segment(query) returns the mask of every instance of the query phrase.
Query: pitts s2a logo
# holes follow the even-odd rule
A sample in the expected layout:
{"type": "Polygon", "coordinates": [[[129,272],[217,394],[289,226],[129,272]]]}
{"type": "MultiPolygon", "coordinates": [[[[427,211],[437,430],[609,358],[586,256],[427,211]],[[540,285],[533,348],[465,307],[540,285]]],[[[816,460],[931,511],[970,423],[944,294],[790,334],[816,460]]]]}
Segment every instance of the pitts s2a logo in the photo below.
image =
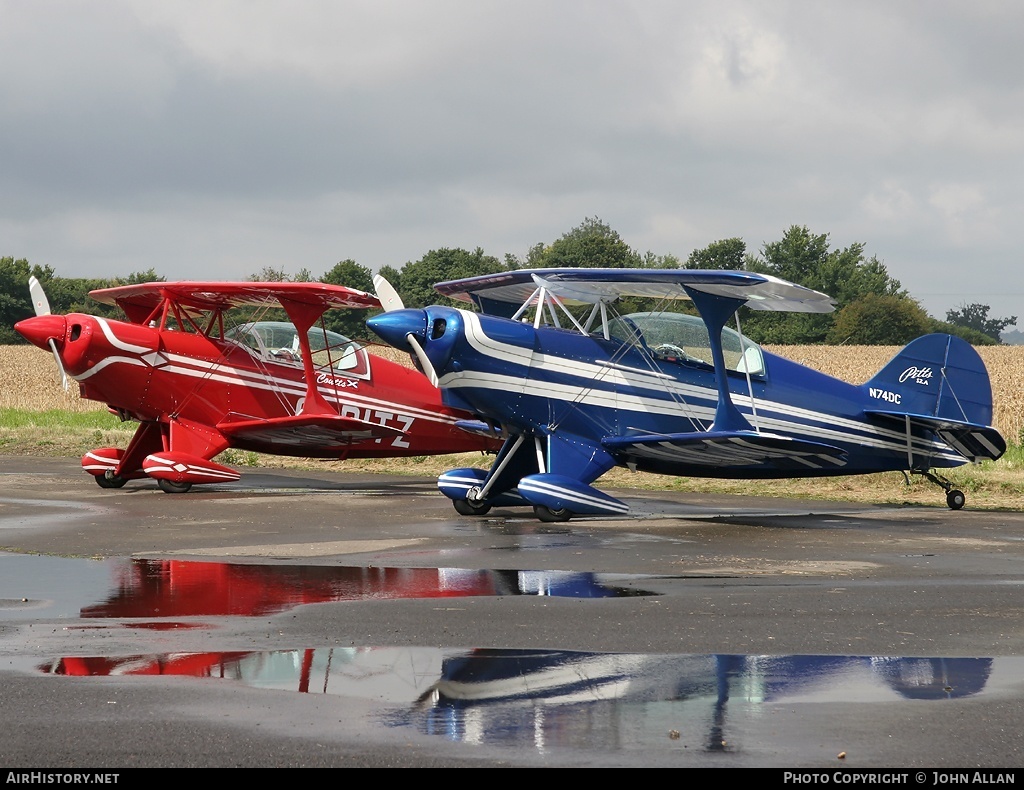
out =
{"type": "Polygon", "coordinates": [[[929,386],[929,381],[933,376],[931,367],[926,367],[920,368],[912,366],[904,370],[899,377],[899,382],[902,383],[912,379],[915,383],[925,386],[929,386]]]}
{"type": "MultiPolygon", "coordinates": [[[[933,375],[931,367],[926,367],[920,368],[913,366],[904,370],[900,375],[898,379],[900,383],[905,383],[911,381],[923,386],[928,386],[933,375]]],[[[900,404],[902,400],[901,394],[893,391],[873,387],[869,389],[869,396],[872,398],[883,400],[893,404],[900,404]]]]}

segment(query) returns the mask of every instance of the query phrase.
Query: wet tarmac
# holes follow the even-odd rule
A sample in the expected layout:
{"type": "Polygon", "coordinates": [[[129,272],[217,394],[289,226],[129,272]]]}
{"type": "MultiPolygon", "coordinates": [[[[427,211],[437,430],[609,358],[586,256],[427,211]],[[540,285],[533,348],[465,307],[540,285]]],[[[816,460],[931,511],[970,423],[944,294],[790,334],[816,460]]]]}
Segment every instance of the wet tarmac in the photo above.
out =
{"type": "Polygon", "coordinates": [[[583,518],[543,525],[524,510],[495,510],[480,519],[458,516],[430,479],[252,469],[237,483],[170,496],[144,480],[113,491],[98,488],[74,461],[0,457],[0,707],[4,712],[0,757],[11,768],[82,768],[278,766],[454,767],[458,766],[759,767],[820,770],[966,768],[1012,769],[1024,765],[1019,736],[1024,719],[1024,513],[946,509],[938,488],[935,507],[883,507],[807,501],[616,491],[633,509],[629,518],[583,518]]]}

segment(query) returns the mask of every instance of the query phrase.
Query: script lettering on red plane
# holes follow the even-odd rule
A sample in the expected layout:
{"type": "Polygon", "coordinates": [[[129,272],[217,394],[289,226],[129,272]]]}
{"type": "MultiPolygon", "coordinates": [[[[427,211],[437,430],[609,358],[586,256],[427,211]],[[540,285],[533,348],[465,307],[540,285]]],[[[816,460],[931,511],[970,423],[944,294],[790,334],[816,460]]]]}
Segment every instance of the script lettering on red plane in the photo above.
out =
{"type": "Polygon", "coordinates": [[[345,377],[338,377],[325,373],[318,373],[316,379],[317,384],[325,384],[334,388],[345,389],[343,388],[358,389],[359,385],[358,380],[345,377]]]}

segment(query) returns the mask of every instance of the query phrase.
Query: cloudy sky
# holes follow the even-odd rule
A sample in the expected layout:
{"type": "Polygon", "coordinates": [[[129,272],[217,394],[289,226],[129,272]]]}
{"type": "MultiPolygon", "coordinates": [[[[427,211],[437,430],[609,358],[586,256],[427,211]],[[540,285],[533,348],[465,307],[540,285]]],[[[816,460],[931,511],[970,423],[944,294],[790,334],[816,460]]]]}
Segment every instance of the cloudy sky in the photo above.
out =
{"type": "Polygon", "coordinates": [[[433,248],[454,247],[522,257],[538,242],[550,243],[591,216],[604,220],[637,252],[685,257],[715,240],[740,236],[754,253],[796,224],[829,236],[833,248],[860,242],[937,318],[964,304],[987,304],[993,317],[1024,316],[1020,233],[1024,212],[1024,3],[1006,1],[878,0],[312,0],[0,0],[0,255],[28,259],[66,277],[111,277],[152,268],[169,279],[242,279],[264,267],[321,274],[348,257],[373,270],[417,260],[433,248]]]}

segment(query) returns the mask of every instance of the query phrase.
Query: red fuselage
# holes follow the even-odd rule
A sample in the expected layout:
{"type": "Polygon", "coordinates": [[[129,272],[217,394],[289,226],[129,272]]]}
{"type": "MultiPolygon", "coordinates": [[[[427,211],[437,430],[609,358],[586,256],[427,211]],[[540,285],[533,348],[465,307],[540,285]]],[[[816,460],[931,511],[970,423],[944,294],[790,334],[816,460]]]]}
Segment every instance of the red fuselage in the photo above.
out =
{"type": "Polygon", "coordinates": [[[209,457],[215,443],[271,454],[328,458],[363,458],[427,455],[493,449],[499,444],[458,429],[454,422],[471,416],[442,405],[439,391],[418,371],[359,350],[344,373],[328,366],[316,369],[317,391],[325,403],[340,416],[393,429],[390,436],[344,440],[327,437],[321,443],[301,438],[293,442],[261,438],[258,430],[224,440],[219,427],[245,421],[272,421],[300,414],[308,392],[305,372],[301,362],[286,357],[270,359],[239,342],[211,337],[201,333],[171,330],[74,313],[40,316],[19,322],[15,328],[35,345],[50,350],[52,339],[67,375],[79,382],[82,397],[107,404],[127,419],[185,425],[178,449],[209,457]]]}

